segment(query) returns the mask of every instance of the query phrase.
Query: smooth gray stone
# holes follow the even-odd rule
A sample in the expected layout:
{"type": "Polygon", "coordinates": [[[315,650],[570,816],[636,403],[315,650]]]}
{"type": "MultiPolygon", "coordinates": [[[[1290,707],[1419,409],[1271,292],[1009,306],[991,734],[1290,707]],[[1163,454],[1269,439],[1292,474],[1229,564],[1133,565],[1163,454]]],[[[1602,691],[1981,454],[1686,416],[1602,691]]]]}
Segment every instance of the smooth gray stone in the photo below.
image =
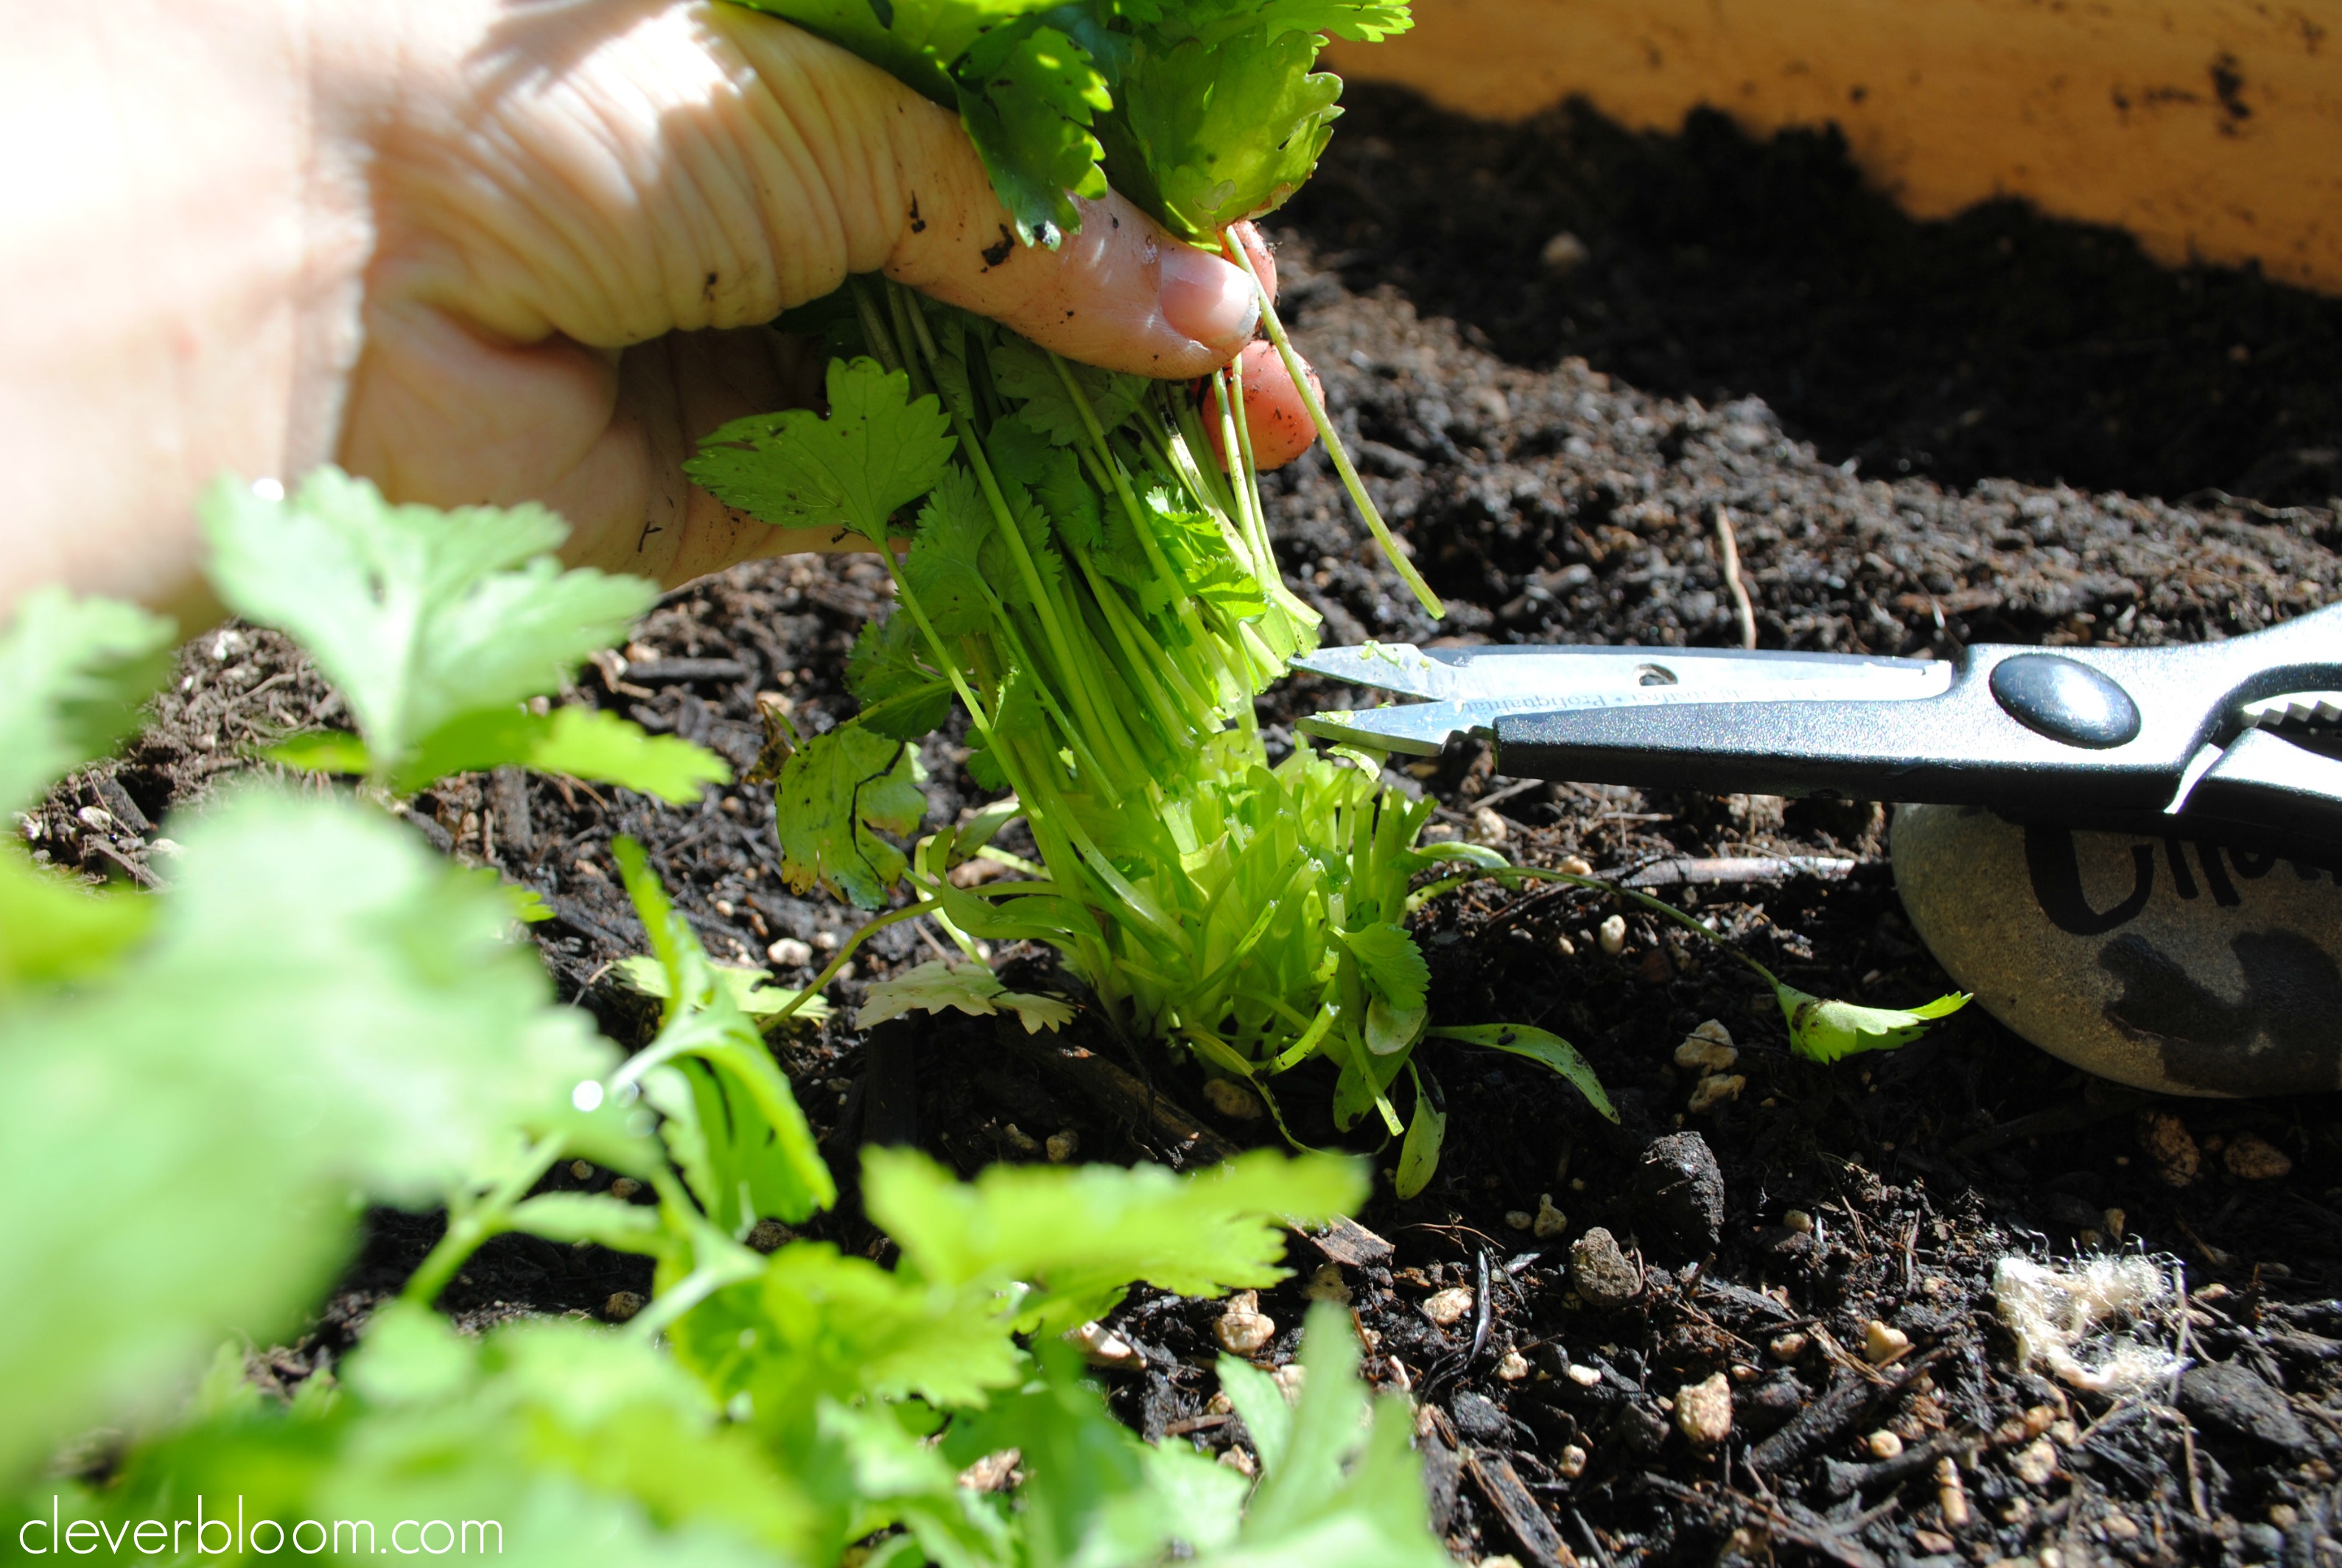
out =
{"type": "Polygon", "coordinates": [[[2171,1094],[2227,1096],[2315,1092],[2342,1088],[2342,890],[2331,867],[2200,842],[2014,824],[1976,806],[1903,805],[1895,812],[1890,850],[1897,887],[1915,930],[1952,978],[2017,1034],[2070,1064],[2118,1083],[2171,1094]]]}

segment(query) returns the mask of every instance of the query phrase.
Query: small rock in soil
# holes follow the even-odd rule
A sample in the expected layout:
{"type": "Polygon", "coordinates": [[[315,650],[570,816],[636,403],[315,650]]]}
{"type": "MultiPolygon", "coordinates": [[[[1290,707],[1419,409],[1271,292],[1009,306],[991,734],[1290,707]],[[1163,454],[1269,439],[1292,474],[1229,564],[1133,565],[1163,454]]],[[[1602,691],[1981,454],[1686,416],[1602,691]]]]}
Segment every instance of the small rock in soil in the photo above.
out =
{"type": "Polygon", "coordinates": [[[1866,1325],[1864,1348],[1866,1359],[1875,1365],[1886,1364],[1908,1351],[1911,1343],[1907,1333],[1874,1318],[1866,1325]]]}
{"type": "Polygon", "coordinates": [[[1706,1257],[1716,1250],[1723,1220],[1724,1185],[1716,1160],[1704,1138],[1698,1133],[1680,1133],[1658,1139],[1645,1151],[1631,1195],[1644,1234],[1677,1261],[1706,1257]]]}
{"type": "Polygon", "coordinates": [[[1602,952],[1606,955],[1616,956],[1624,951],[1627,925],[1622,915],[1613,914],[1604,920],[1598,929],[1598,942],[1602,952]]]}
{"type": "Polygon", "coordinates": [[[1144,1363],[1139,1353],[1121,1335],[1094,1321],[1083,1323],[1067,1336],[1092,1364],[1111,1367],[1134,1367],[1144,1363]]]}
{"type": "Polygon", "coordinates": [[[603,1315],[606,1321],[616,1323],[626,1323],[638,1313],[646,1303],[646,1298],[637,1293],[623,1290],[610,1293],[604,1305],[603,1315]]]}
{"type": "Polygon", "coordinates": [[[2046,1486],[2056,1475],[2057,1469],[2057,1447],[2047,1439],[2042,1437],[2010,1455],[2010,1467],[2020,1480],[2036,1486],[2046,1486]]]}
{"type": "Polygon", "coordinates": [[[1538,1209],[1532,1222],[1532,1233],[1538,1240],[1550,1240],[1565,1233],[1567,1225],[1566,1215],[1555,1205],[1551,1193],[1540,1193],[1538,1209]]]}
{"type": "Polygon", "coordinates": [[[1500,1380],[1509,1383],[1518,1383],[1527,1380],[1531,1370],[1526,1358],[1516,1350],[1506,1350],[1499,1359],[1496,1369],[1496,1375],[1500,1380]]]}
{"type": "Polygon", "coordinates": [[[1779,1426],[1805,1407],[1805,1391],[1792,1376],[1781,1372],[1743,1389],[1737,1403],[1739,1418],[1745,1428],[1760,1434],[1779,1426]]]}
{"type": "Polygon", "coordinates": [[[1320,1265],[1314,1271],[1304,1292],[1309,1300],[1326,1302],[1343,1306],[1351,1304],[1351,1293],[1338,1265],[1329,1262],[1320,1265]]]}
{"type": "Polygon", "coordinates": [[[1215,1112],[1234,1120],[1246,1121],[1256,1120],[1263,1114],[1263,1107],[1258,1098],[1245,1087],[1230,1080],[1215,1078],[1206,1080],[1203,1089],[1205,1099],[1215,1112]]]}
{"type": "Polygon", "coordinates": [[[1678,1044],[1674,1054],[1675,1065],[1684,1070],[1703,1073],[1726,1071],[1736,1063],[1738,1053],[1726,1026],[1718,1020],[1709,1019],[1699,1025],[1678,1044]]]}
{"type": "Polygon", "coordinates": [[[2162,1111],[2143,1112],[2138,1120],[2138,1137],[2141,1148],[2148,1155],[2162,1183],[2174,1188],[2183,1188],[2195,1183],[2201,1170],[2201,1153],[2184,1122],[2177,1114],[2162,1111]]]}
{"type": "Polygon", "coordinates": [[[1243,1291],[1231,1297],[1227,1306],[1215,1324],[1215,1335],[1223,1349],[1234,1355],[1247,1357],[1260,1351],[1274,1336],[1276,1328],[1273,1319],[1259,1311],[1257,1292],[1243,1291]]]}
{"type": "Polygon", "coordinates": [[[1450,1414],[1458,1435],[1469,1442],[1486,1447],[1506,1447],[1511,1445],[1512,1436],[1510,1423],[1500,1408],[1485,1395],[1466,1391],[1456,1393],[1450,1406],[1450,1414]]]}
{"type": "Polygon", "coordinates": [[[1473,1292],[1469,1287],[1455,1286],[1436,1293],[1425,1300],[1422,1305],[1423,1313],[1435,1323],[1444,1328],[1454,1325],[1472,1311],[1474,1301],[1473,1292]]]}
{"type": "Polygon", "coordinates": [[[1638,1403],[1631,1403],[1621,1406],[1616,1418],[1616,1430],[1621,1440],[1631,1452],[1646,1457],[1657,1453],[1665,1444],[1669,1429],[1667,1421],[1656,1410],[1638,1403]]]}
{"type": "Polygon", "coordinates": [[[1697,1383],[1681,1386],[1676,1397],[1676,1419],[1677,1427],[1694,1445],[1709,1449],[1723,1442],[1732,1430],[1734,1404],[1727,1375],[1720,1372],[1697,1383]]]}
{"type": "Polygon", "coordinates": [[[1698,1079],[1686,1107],[1690,1114],[1706,1114],[1717,1105],[1736,1099],[1746,1087],[1747,1079],[1742,1074],[1712,1074],[1698,1079]]]}
{"type": "Polygon", "coordinates": [[[2223,1153],[2223,1162],[2232,1175],[2247,1181],[2276,1181],[2288,1175],[2293,1168],[2293,1160],[2281,1150],[2257,1134],[2248,1132],[2238,1134],[2229,1142],[2223,1153]]]}
{"type": "Polygon", "coordinates": [[[1608,1229],[1596,1227],[1590,1230],[1572,1246],[1570,1257],[1570,1280],[1579,1296],[1590,1306],[1602,1311],[1614,1310],[1634,1300],[1641,1293],[1643,1283],[1639,1270],[1624,1254],[1608,1229]]]}
{"type": "Polygon", "coordinates": [[[2283,1395],[2245,1365],[2233,1362],[2203,1363],[2187,1370],[2181,1380],[2178,1401],[2181,1410],[2201,1426],[2227,1435],[2247,1439],[2288,1453],[2306,1456],[2315,1453],[2316,1443],[2283,1395]]]}
{"type": "Polygon", "coordinates": [[[1565,1445],[1556,1459],[1555,1469],[1566,1479],[1575,1480],[1583,1474],[1590,1456],[1583,1446],[1573,1444],[1565,1445]]]}

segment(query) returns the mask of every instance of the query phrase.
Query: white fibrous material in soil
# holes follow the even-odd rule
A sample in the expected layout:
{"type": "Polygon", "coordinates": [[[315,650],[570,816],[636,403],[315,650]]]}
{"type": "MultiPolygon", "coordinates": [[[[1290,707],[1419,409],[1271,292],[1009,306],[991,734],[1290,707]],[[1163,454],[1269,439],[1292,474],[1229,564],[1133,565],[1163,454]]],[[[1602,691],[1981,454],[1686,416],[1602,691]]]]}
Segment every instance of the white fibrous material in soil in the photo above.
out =
{"type": "Polygon", "coordinates": [[[2133,1256],[2093,1258],[2061,1271],[2018,1256],[2003,1257],[1994,1270],[1994,1293],[1999,1315],[2015,1335],[2020,1365],[2038,1364],[2073,1386],[2098,1393],[2124,1393],[2170,1375],[2177,1363],[2168,1352],[2124,1333],[2101,1333],[2104,1325],[2136,1322],[2171,1299],[2171,1287],[2162,1269],[2146,1257],[2133,1256]]]}

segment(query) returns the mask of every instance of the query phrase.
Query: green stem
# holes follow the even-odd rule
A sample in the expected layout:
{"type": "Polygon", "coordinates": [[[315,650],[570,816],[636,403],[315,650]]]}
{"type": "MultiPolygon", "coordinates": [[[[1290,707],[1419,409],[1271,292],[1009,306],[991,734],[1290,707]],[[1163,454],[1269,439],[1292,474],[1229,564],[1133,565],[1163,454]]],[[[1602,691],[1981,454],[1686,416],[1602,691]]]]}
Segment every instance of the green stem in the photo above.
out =
{"type": "Polygon", "coordinates": [[[864,923],[839,948],[836,954],[810,984],[799,991],[788,1004],[771,1016],[764,1027],[770,1029],[792,1016],[810,997],[820,993],[832,981],[863,943],[880,929],[918,916],[940,907],[939,900],[924,899],[864,923]]]}
{"type": "Polygon", "coordinates": [[[464,1263],[481,1244],[508,1228],[510,1213],[563,1153],[563,1134],[545,1135],[527,1149],[519,1164],[486,1195],[471,1203],[451,1204],[447,1230],[411,1276],[401,1293],[402,1299],[428,1308],[435,1302],[464,1263]]]}
{"type": "Polygon", "coordinates": [[[1230,232],[1223,236],[1224,249],[1229,259],[1253,275],[1259,290],[1262,319],[1346,490],[1398,575],[1406,584],[1426,613],[1436,619],[1445,617],[1445,606],[1401,549],[1367,492],[1319,398],[1310,385],[1303,364],[1292,347],[1280,319],[1241,245],[1230,232]]]}

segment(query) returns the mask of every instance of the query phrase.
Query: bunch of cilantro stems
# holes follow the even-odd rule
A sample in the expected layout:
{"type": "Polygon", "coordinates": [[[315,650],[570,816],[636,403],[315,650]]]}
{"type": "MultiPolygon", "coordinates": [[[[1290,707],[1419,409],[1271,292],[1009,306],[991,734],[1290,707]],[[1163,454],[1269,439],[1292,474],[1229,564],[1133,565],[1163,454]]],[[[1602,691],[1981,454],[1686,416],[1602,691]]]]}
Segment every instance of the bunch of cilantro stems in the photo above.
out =
{"type": "Polygon", "coordinates": [[[1203,390],[1074,366],[1000,327],[882,280],[854,278],[834,313],[827,419],[802,411],[740,420],[711,435],[689,471],[721,498],[777,525],[842,522],[879,546],[895,576],[896,612],[864,627],[847,672],[861,714],[796,745],[776,788],[785,875],[876,907],[899,882],[916,896],[862,929],[925,915],[976,962],[981,942],[1026,939],[1053,946],[1116,1026],[1184,1047],[1278,1110],[1269,1080],[1321,1054],[1337,1066],[1334,1116],[1346,1128],[1371,1111],[1395,1136],[1406,1129],[1390,1094],[1426,1024],[1426,965],[1403,923],[1415,875],[1445,860],[1504,864],[1474,845],[1416,844],[1435,805],[1382,787],[1379,758],[1300,747],[1272,766],[1253,700],[1316,640],[1319,617],[1281,582],[1257,490],[1239,375],[1216,371],[1203,390]],[[911,832],[924,808],[915,745],[958,704],[967,719],[970,775],[1011,795],[901,855],[873,827],[911,832]],[[955,886],[950,868],[983,854],[1023,874],[977,886],[955,886]],[[1001,852],[992,839],[1021,814],[1040,854],[1036,864],[1001,852]],[[854,461],[863,495],[845,495],[837,466],[854,461]]]}

